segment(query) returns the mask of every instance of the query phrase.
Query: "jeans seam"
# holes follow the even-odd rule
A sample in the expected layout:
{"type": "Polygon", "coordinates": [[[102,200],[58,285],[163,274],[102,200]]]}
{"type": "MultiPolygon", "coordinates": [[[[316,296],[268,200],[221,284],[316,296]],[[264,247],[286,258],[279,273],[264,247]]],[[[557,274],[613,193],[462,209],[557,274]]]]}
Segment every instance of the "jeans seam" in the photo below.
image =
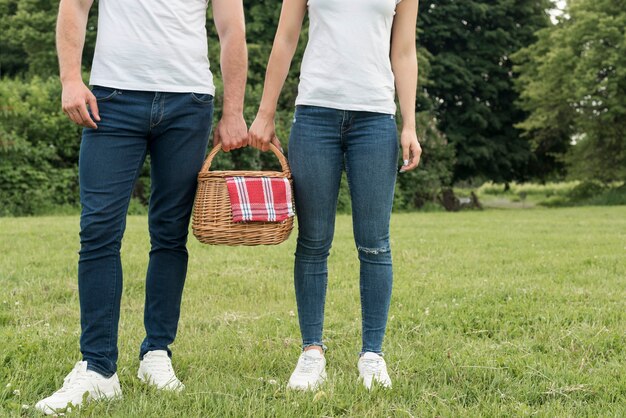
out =
{"type": "MultiPolygon", "coordinates": [[[[114,307],[114,303],[112,303],[109,310],[109,318],[108,318],[110,326],[109,327],[109,331],[107,341],[107,349],[106,351],[108,355],[111,351],[113,331],[113,321],[114,307]]],[[[110,300],[114,298],[117,284],[117,259],[113,260],[114,265],[113,274],[114,280],[113,285],[111,288],[110,300]]],[[[111,364],[114,363],[109,359],[108,359],[111,364]]]]}
{"type": "Polygon", "coordinates": [[[162,121],[164,113],[165,100],[165,96],[163,93],[160,97],[160,108],[161,106],[159,118],[156,122],[153,122],[152,117],[152,111],[156,102],[157,102],[158,98],[158,92],[153,100],[150,117],[150,130],[155,127],[162,121]]]}
{"type": "Polygon", "coordinates": [[[109,94],[108,95],[101,98],[96,98],[97,103],[104,103],[111,100],[116,97],[119,93],[118,94],[118,90],[115,90],[109,94]]]}
{"type": "MultiPolygon", "coordinates": [[[[107,347],[108,354],[111,351],[113,330],[113,304],[110,308],[109,321],[111,324],[109,328],[109,333],[107,347]]],[[[133,187],[137,179],[140,170],[146,155],[146,151],[145,150],[140,159],[139,158],[140,163],[138,164],[132,181],[133,187]]],[[[112,288],[113,297],[117,286],[118,277],[117,279],[117,263],[115,263],[114,268],[114,282],[112,288]]],[[[125,217],[127,216],[128,206],[130,202],[132,196],[133,188],[131,187],[125,204],[126,210],[123,216],[125,217]]],[[[120,238],[120,243],[123,235],[122,229],[124,228],[125,222],[122,222],[118,231],[117,234],[120,238]]]]}
{"type": "Polygon", "coordinates": [[[159,124],[160,124],[163,119],[164,114],[165,102],[165,95],[163,95],[161,99],[161,111],[158,122],[155,125],[155,126],[159,124]]]}
{"type": "MultiPolygon", "coordinates": [[[[359,277],[359,292],[360,296],[361,318],[361,327],[362,341],[364,344],[365,318],[364,306],[363,289],[363,282],[362,278],[363,277],[359,277]]],[[[361,265],[360,267],[360,271],[362,269],[361,265]]],[[[361,276],[361,272],[360,275],[361,276]]]]}
{"type": "Polygon", "coordinates": [[[212,95],[209,94],[210,98],[208,101],[204,101],[200,100],[196,94],[192,92],[191,94],[192,100],[199,104],[205,105],[209,105],[213,103],[214,99],[212,95]]]}

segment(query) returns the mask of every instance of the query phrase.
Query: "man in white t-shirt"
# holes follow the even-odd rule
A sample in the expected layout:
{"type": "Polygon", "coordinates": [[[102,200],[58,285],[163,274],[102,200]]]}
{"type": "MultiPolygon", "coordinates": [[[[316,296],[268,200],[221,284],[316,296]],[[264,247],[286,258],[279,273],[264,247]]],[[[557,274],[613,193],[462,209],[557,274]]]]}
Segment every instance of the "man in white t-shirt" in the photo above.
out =
{"type": "MultiPolygon", "coordinates": [[[[197,175],[205,155],[211,130],[215,89],[207,55],[206,0],[99,0],[98,32],[89,88],[82,81],[81,60],[88,14],[94,0],[61,0],[57,28],[57,47],[59,57],[63,110],[72,121],[84,127],[79,158],[80,197],[82,205],[78,273],[81,325],[80,345],[82,356],[57,392],[37,403],[36,408],[47,414],[62,412],[68,405],[79,406],[86,400],[118,398],[122,393],[116,372],[118,353],[117,343],[122,281],[120,250],[128,206],[135,183],[147,154],[151,157],[151,192],[148,218],[151,247],[147,274],[144,320],[146,335],[140,349],[139,379],[160,389],[178,391],[184,388],[172,369],[170,345],[176,336],[188,259],[186,245],[197,175]]],[[[247,71],[247,54],[242,0],[212,0],[212,9],[221,47],[221,65],[224,88],[222,117],[215,129],[214,142],[227,151],[247,145],[247,127],[243,117],[243,104],[247,71]]]]}

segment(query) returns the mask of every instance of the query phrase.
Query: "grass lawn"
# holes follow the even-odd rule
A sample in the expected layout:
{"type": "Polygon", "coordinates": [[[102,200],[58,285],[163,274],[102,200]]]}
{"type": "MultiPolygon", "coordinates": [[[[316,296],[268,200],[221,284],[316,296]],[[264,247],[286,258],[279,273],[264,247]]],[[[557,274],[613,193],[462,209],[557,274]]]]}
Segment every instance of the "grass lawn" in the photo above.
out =
{"type": "MultiPolygon", "coordinates": [[[[394,385],[393,390],[368,393],[357,384],[356,360],[360,344],[360,313],[358,289],[358,267],[349,217],[340,215],[331,257],[325,328],[329,381],[317,394],[287,392],[284,387],[299,354],[299,335],[291,273],[296,233],[286,243],[276,247],[232,248],[203,246],[191,237],[189,270],[177,343],[172,346],[174,364],[187,389],[180,395],[162,394],[140,384],[136,378],[138,347],[144,335],[142,326],[144,279],[149,245],[146,217],[129,217],[122,253],[125,277],[120,334],[119,374],[125,399],[112,403],[96,403],[72,415],[132,417],[347,416],[361,417],[474,416],[626,416],[626,206],[445,213],[394,214],[392,228],[395,280],[385,351],[394,385]]],[[[79,358],[79,321],[76,267],[78,244],[78,218],[72,217],[0,218],[0,416],[35,416],[33,404],[56,389],[79,358]]]]}

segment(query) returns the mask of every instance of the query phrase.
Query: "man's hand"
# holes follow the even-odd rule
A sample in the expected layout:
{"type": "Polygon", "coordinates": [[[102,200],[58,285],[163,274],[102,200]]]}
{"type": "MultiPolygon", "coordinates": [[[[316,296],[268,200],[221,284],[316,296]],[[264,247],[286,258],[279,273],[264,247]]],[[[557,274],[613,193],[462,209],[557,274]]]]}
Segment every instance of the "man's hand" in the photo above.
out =
{"type": "Polygon", "coordinates": [[[97,126],[93,119],[100,121],[97,102],[96,98],[85,84],[80,80],[63,83],[62,96],[62,108],[64,113],[76,124],[89,128],[97,129],[97,126]],[[87,105],[91,111],[93,118],[88,114],[87,105]]]}
{"type": "Polygon", "coordinates": [[[251,126],[248,135],[248,144],[264,152],[268,151],[270,142],[274,144],[279,149],[283,152],[280,142],[275,133],[275,124],[273,118],[267,118],[257,115],[257,116],[251,126]]]}
{"type": "Polygon", "coordinates": [[[247,146],[248,142],[248,137],[247,126],[242,114],[236,115],[228,115],[224,114],[215,128],[214,136],[213,140],[214,146],[221,142],[222,146],[222,150],[226,152],[239,148],[247,146]]]}
{"type": "Polygon", "coordinates": [[[221,142],[223,151],[228,151],[247,145],[247,126],[243,117],[244,99],[248,67],[243,0],[213,0],[212,4],[214,21],[220,41],[220,60],[224,89],[224,100],[222,117],[215,129],[214,144],[221,142]]]}
{"type": "Polygon", "coordinates": [[[414,129],[403,129],[401,136],[401,141],[403,164],[399,172],[401,173],[415,169],[419,164],[422,151],[421,147],[418,141],[416,133],[414,129]]]}
{"type": "Polygon", "coordinates": [[[74,123],[89,128],[98,129],[93,119],[100,122],[96,98],[82,81],[81,72],[81,58],[85,37],[86,27],[88,16],[93,0],[60,0],[59,11],[57,22],[56,35],[57,53],[59,58],[60,74],[62,85],[62,109],[74,123]],[[87,105],[89,105],[93,118],[88,114],[87,105]]]}

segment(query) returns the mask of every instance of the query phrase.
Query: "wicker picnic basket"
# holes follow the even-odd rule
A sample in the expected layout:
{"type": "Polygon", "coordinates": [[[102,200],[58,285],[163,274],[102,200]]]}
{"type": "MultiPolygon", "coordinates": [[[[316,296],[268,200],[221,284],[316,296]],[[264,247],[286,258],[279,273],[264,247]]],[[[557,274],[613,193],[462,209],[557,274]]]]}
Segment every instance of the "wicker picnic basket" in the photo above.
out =
{"type": "Polygon", "coordinates": [[[209,171],[213,158],[222,149],[219,144],[210,151],[198,175],[198,183],[193,212],[192,228],[194,236],[202,243],[214,245],[228,245],[232,246],[241,245],[251,246],[260,245],[276,245],[286,240],[289,236],[293,227],[294,217],[289,218],[281,222],[249,222],[237,223],[233,222],[229,196],[225,178],[233,176],[287,178],[292,183],[290,170],[286,158],[274,145],[270,144],[270,149],[277,156],[282,168],[282,172],[274,171],[209,171]]]}

